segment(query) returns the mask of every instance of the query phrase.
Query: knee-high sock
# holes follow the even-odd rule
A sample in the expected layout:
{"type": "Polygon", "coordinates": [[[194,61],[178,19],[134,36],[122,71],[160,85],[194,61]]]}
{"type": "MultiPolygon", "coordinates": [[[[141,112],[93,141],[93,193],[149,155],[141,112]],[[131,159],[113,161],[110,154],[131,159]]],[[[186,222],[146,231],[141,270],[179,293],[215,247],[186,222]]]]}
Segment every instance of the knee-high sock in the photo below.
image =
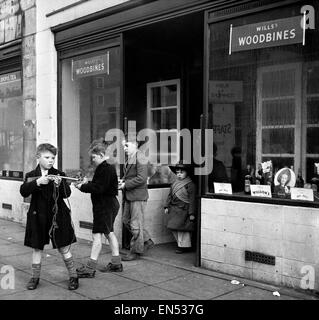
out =
{"type": "Polygon", "coordinates": [[[67,259],[63,259],[67,269],[68,269],[69,275],[71,277],[77,278],[78,277],[77,274],[74,262],[73,257],[71,257],[67,259]]]}
{"type": "Polygon", "coordinates": [[[41,263],[37,264],[32,264],[32,277],[35,278],[40,278],[41,268],[41,263]]]}

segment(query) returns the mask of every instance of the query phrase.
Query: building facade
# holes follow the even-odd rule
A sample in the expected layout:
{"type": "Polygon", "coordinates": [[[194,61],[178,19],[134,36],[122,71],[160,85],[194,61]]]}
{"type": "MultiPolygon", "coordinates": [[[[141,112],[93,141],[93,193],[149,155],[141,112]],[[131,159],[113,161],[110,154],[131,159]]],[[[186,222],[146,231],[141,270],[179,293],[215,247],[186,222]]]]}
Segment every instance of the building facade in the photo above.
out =
{"type": "MultiPolygon", "coordinates": [[[[183,128],[212,130],[216,150],[213,173],[208,176],[194,176],[198,189],[197,264],[203,267],[252,279],[299,288],[307,276],[318,273],[319,207],[316,179],[316,165],[319,161],[319,96],[318,75],[319,65],[317,20],[319,9],[316,1],[225,1],[189,0],[73,1],[0,1],[0,92],[1,96],[0,133],[0,170],[1,217],[23,222],[28,204],[18,194],[23,175],[35,165],[34,152],[37,144],[47,141],[59,147],[58,166],[70,176],[80,172],[90,175],[92,168],[87,152],[90,142],[117,128],[125,133],[134,128],[138,132],[149,127],[157,134],[171,138],[159,149],[160,161],[149,169],[149,197],[146,223],[156,243],[170,242],[173,238],[166,229],[163,207],[173,177],[167,165],[181,155],[182,144],[178,137],[183,128]]],[[[78,237],[90,240],[91,208],[90,199],[74,188],[71,197],[72,217],[78,237]]],[[[124,245],[125,235],[119,214],[116,223],[116,232],[124,245]]],[[[314,277],[312,285],[318,289],[318,282],[314,277]]],[[[117,172],[121,176],[120,164],[117,172]]]]}

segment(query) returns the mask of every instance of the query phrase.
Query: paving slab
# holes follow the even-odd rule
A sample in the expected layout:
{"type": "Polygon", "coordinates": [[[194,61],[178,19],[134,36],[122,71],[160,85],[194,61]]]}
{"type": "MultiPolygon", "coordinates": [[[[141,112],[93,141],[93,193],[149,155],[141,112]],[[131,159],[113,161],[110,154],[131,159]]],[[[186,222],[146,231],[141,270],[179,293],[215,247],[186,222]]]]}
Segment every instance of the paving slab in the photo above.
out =
{"type": "Polygon", "coordinates": [[[151,284],[155,284],[163,282],[184,276],[191,272],[184,270],[165,265],[144,260],[140,260],[136,261],[128,262],[123,262],[125,273],[125,277],[151,285],[151,284]],[[131,263],[133,262],[133,266],[131,263]]]}
{"type": "MultiPolygon", "coordinates": [[[[1,261],[5,264],[14,266],[16,269],[25,270],[31,270],[32,258],[32,251],[27,253],[15,255],[8,256],[1,258],[1,261]]],[[[42,266],[47,265],[51,265],[58,264],[62,261],[63,262],[61,257],[59,256],[55,256],[51,255],[48,257],[45,255],[42,256],[42,260],[41,262],[42,266]]]]}
{"type": "Polygon", "coordinates": [[[279,296],[281,297],[277,297],[273,295],[273,292],[253,287],[244,287],[240,289],[219,297],[213,300],[275,300],[273,301],[280,300],[296,300],[298,299],[284,295],[279,296]]]}
{"type": "MultiPolygon", "coordinates": [[[[14,289],[6,289],[2,288],[2,285],[0,288],[0,300],[2,300],[6,298],[6,296],[10,296],[13,294],[22,292],[27,290],[26,287],[27,282],[30,280],[30,275],[22,271],[14,269],[14,289]]],[[[1,277],[6,276],[3,274],[1,274],[1,277]]],[[[1,280],[3,281],[3,277],[1,280]]]]}
{"type": "Polygon", "coordinates": [[[193,299],[197,299],[208,300],[233,291],[239,289],[227,281],[207,276],[191,273],[184,276],[156,285],[157,287],[174,292],[178,293],[183,292],[183,294],[193,299]]]}
{"type": "Polygon", "coordinates": [[[88,300],[88,298],[74,291],[67,290],[67,282],[65,282],[64,287],[53,285],[51,283],[44,280],[40,280],[39,287],[35,290],[27,290],[0,297],[1,300],[88,300]]]}
{"type": "Polygon", "coordinates": [[[133,291],[121,294],[107,298],[106,300],[190,300],[192,299],[184,295],[172,292],[159,288],[152,286],[147,286],[133,291]]]}
{"type": "Polygon", "coordinates": [[[12,243],[8,244],[0,245],[0,255],[3,257],[13,256],[21,254],[29,253],[30,254],[32,253],[32,249],[18,244],[12,243]]]}
{"type": "Polygon", "coordinates": [[[113,273],[103,273],[97,272],[94,278],[88,278],[80,279],[80,284],[79,289],[76,291],[86,296],[91,299],[103,299],[132,291],[134,291],[146,285],[136,281],[131,280],[113,273]]]}

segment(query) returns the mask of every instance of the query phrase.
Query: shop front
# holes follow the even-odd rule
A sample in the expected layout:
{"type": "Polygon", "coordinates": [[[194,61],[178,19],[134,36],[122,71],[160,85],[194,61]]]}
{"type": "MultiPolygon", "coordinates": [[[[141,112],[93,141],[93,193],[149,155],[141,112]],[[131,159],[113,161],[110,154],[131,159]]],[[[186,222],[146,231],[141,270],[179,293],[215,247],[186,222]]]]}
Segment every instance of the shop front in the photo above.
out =
{"type": "MultiPolygon", "coordinates": [[[[146,224],[156,244],[169,242],[173,240],[165,225],[164,204],[173,175],[167,166],[181,154],[180,144],[174,147],[168,142],[177,139],[181,129],[214,129],[214,171],[207,176],[194,177],[198,188],[198,221],[197,264],[210,269],[265,282],[305,289],[307,285],[318,287],[318,282],[309,277],[317,272],[319,255],[317,244],[319,239],[317,177],[316,165],[319,161],[318,127],[319,123],[318,102],[319,98],[318,75],[319,68],[318,33],[313,21],[318,20],[318,4],[314,1],[175,1],[150,1],[145,4],[119,12],[112,11],[53,27],[58,58],[58,125],[59,165],[68,175],[93,174],[87,150],[91,141],[104,137],[109,130],[120,129],[125,133],[133,129],[138,132],[146,127],[169,137],[167,145],[157,149],[158,155],[168,154],[167,161],[159,161],[149,168],[149,197],[146,224]]],[[[89,198],[73,188],[70,201],[74,213],[73,220],[79,238],[91,239],[91,211],[89,198]]],[[[120,212],[116,222],[116,232],[124,247],[125,241],[120,212]]],[[[123,168],[118,164],[117,169],[120,178],[123,168]]]]}
{"type": "Polygon", "coordinates": [[[319,136],[318,81],[318,30],[313,24],[318,15],[318,6],[317,2],[290,1],[257,7],[253,4],[226,10],[208,11],[206,18],[208,39],[206,69],[206,102],[207,128],[214,128],[214,141],[216,145],[213,173],[206,179],[206,192],[201,201],[201,263],[203,267],[261,281],[304,289],[318,288],[319,283],[315,276],[318,272],[318,244],[319,236],[318,213],[319,204],[318,189],[319,136]]]}

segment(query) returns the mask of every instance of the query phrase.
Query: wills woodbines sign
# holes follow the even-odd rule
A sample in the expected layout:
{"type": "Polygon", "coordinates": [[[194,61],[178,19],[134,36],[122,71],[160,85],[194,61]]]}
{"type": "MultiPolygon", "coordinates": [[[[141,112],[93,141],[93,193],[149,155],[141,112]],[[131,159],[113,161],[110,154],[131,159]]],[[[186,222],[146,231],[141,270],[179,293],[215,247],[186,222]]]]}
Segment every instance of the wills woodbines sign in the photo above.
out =
{"type": "Polygon", "coordinates": [[[269,47],[288,45],[298,43],[304,43],[305,37],[304,29],[302,27],[302,16],[297,16],[295,17],[282,19],[264,22],[248,25],[237,27],[233,27],[231,24],[230,35],[230,48],[229,53],[241,51],[257,49],[269,47]]]}
{"type": "Polygon", "coordinates": [[[75,80],[79,78],[97,75],[102,74],[109,74],[109,52],[105,53],[107,54],[87,58],[85,59],[76,60],[72,60],[72,80],[75,80]]]}

